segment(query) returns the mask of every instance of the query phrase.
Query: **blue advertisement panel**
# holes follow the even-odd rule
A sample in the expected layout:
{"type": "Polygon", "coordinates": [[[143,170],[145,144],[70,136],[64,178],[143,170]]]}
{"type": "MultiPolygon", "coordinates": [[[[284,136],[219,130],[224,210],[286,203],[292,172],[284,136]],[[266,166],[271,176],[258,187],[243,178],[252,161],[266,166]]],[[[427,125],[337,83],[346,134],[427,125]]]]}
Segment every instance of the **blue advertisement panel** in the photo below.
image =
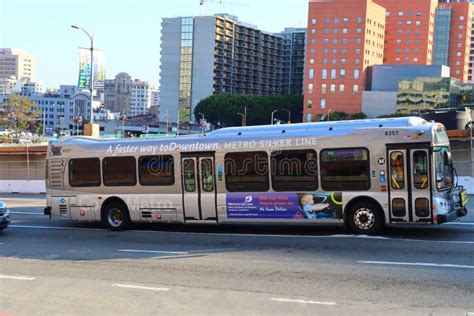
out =
{"type": "Polygon", "coordinates": [[[302,193],[292,192],[290,193],[230,193],[226,194],[227,214],[228,218],[257,218],[280,219],[342,219],[342,192],[310,193],[302,193]]]}

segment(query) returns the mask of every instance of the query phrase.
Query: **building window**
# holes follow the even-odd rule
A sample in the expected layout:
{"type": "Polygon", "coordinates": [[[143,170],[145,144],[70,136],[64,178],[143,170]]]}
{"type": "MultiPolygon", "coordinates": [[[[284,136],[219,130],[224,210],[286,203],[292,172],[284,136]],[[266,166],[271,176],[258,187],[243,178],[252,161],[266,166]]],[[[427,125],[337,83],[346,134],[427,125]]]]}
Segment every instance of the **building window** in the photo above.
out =
{"type": "Polygon", "coordinates": [[[415,30],[415,34],[418,35],[422,34],[421,33],[421,31],[419,30],[415,30]]]}
{"type": "Polygon", "coordinates": [[[324,23],[327,24],[329,24],[330,23],[330,19],[328,18],[326,18],[324,23]]]}
{"type": "Polygon", "coordinates": [[[314,45],[315,43],[316,45],[316,41],[314,38],[310,40],[310,44],[314,45]]]}
{"type": "Polygon", "coordinates": [[[401,49],[399,48],[397,48],[396,51],[396,53],[401,53],[401,49]]]}
{"type": "Polygon", "coordinates": [[[357,85],[353,85],[353,92],[354,94],[358,94],[359,90],[359,86],[357,85]]]}
{"type": "Polygon", "coordinates": [[[360,64],[360,59],[355,59],[355,64],[360,64]]]}
{"type": "Polygon", "coordinates": [[[316,29],[311,29],[311,33],[314,34],[316,33],[316,29]]]}
{"type": "Polygon", "coordinates": [[[420,26],[421,25],[421,21],[418,20],[414,23],[418,26],[420,26]]]}
{"type": "Polygon", "coordinates": [[[325,109],[326,107],[326,99],[321,99],[320,103],[320,107],[321,109],[325,109]]]}
{"type": "Polygon", "coordinates": [[[327,85],[326,84],[322,84],[321,87],[321,92],[322,94],[326,94],[327,90],[327,85]]]}
{"type": "Polygon", "coordinates": [[[396,57],[395,60],[396,62],[400,62],[400,58],[398,57],[396,57]]]}
{"type": "Polygon", "coordinates": [[[457,75],[461,74],[460,73],[460,70],[456,70],[455,73],[457,75]]]}
{"type": "Polygon", "coordinates": [[[345,89],[345,85],[344,84],[340,84],[339,89],[339,91],[340,93],[344,93],[345,89]]]}
{"type": "Polygon", "coordinates": [[[459,29],[462,30],[464,29],[464,25],[459,25],[459,29]]]}
{"type": "Polygon", "coordinates": [[[462,55],[462,54],[459,50],[457,53],[456,51],[456,56],[459,57],[463,56],[462,55]]]}
{"type": "Polygon", "coordinates": [[[386,17],[389,17],[390,15],[390,11],[386,11],[386,17]]]}
{"type": "Polygon", "coordinates": [[[313,79],[314,77],[314,69],[309,69],[309,79],[313,79]]]}
{"type": "Polygon", "coordinates": [[[311,24],[315,25],[317,21],[317,19],[316,18],[312,18],[311,23],[311,24]]]}
{"type": "Polygon", "coordinates": [[[361,49],[357,48],[356,47],[355,52],[356,54],[360,54],[361,53],[361,49]]]}
{"type": "Polygon", "coordinates": [[[322,69],[322,79],[327,79],[327,69],[322,69]]]}
{"type": "Polygon", "coordinates": [[[346,59],[344,58],[341,59],[341,64],[346,64],[346,59]]]}
{"type": "Polygon", "coordinates": [[[328,49],[326,48],[323,49],[323,54],[328,54],[328,49]]]}
{"type": "Polygon", "coordinates": [[[342,31],[343,34],[347,34],[348,30],[347,28],[343,28],[342,31]]]}
{"type": "Polygon", "coordinates": [[[307,108],[312,108],[313,103],[311,99],[310,98],[307,102],[307,108]]]}
{"type": "Polygon", "coordinates": [[[421,16],[421,14],[422,16],[421,11],[417,11],[416,16],[421,16]]]}
{"type": "Polygon", "coordinates": [[[308,93],[313,93],[313,84],[308,84],[308,93]]]}
{"type": "Polygon", "coordinates": [[[361,32],[362,34],[362,28],[357,28],[356,31],[356,33],[360,34],[361,32]]]}
{"type": "Polygon", "coordinates": [[[308,61],[310,61],[310,64],[314,64],[314,59],[312,58],[308,61]]]}
{"type": "Polygon", "coordinates": [[[330,87],[330,93],[335,93],[336,87],[335,89],[335,84],[331,84],[330,87]]]}
{"type": "Polygon", "coordinates": [[[458,34],[457,38],[458,37],[460,39],[464,38],[463,37],[463,35],[462,34],[458,34]]]}
{"type": "Polygon", "coordinates": [[[329,34],[330,33],[330,29],[326,28],[325,27],[324,32],[325,34],[329,34]]]}
{"type": "Polygon", "coordinates": [[[459,19],[460,20],[462,21],[466,18],[464,16],[460,16],[459,19]]]}
{"type": "Polygon", "coordinates": [[[403,12],[401,11],[399,11],[398,14],[398,16],[401,16],[399,17],[403,16],[403,12]]]}
{"type": "Polygon", "coordinates": [[[346,54],[347,53],[347,49],[346,48],[342,48],[341,50],[341,54],[346,54]]]}
{"type": "Polygon", "coordinates": [[[360,75],[360,70],[359,69],[355,69],[354,72],[354,79],[359,79],[360,75]]]}
{"type": "Polygon", "coordinates": [[[340,78],[343,79],[345,78],[346,72],[344,68],[342,69],[340,69],[340,78]]]}
{"type": "Polygon", "coordinates": [[[328,44],[329,43],[329,39],[328,38],[324,38],[323,41],[324,44],[328,44]]]}
{"type": "Polygon", "coordinates": [[[399,20],[398,22],[397,20],[397,25],[402,26],[403,24],[403,22],[399,20]]]}
{"type": "Polygon", "coordinates": [[[337,60],[335,57],[333,60],[332,58],[332,63],[333,65],[337,64],[337,60]]]}
{"type": "Polygon", "coordinates": [[[331,69],[331,79],[336,79],[336,69],[331,69]]]}
{"type": "Polygon", "coordinates": [[[359,24],[363,22],[363,19],[360,17],[357,18],[357,23],[359,23],[359,24]]]}
{"type": "Polygon", "coordinates": [[[347,40],[348,39],[344,38],[341,40],[342,44],[347,44],[347,40]]]}
{"type": "Polygon", "coordinates": [[[337,44],[338,40],[339,39],[335,38],[333,40],[333,44],[337,44]]]}
{"type": "Polygon", "coordinates": [[[323,64],[328,64],[328,59],[326,58],[323,59],[323,64]]]}
{"type": "Polygon", "coordinates": [[[314,54],[315,53],[315,49],[313,48],[310,49],[310,54],[314,54]]]}
{"type": "Polygon", "coordinates": [[[348,23],[348,18],[343,18],[343,23],[346,24],[348,23]]]}
{"type": "Polygon", "coordinates": [[[338,34],[339,33],[339,29],[338,28],[334,28],[333,31],[334,34],[338,34]]]}
{"type": "Polygon", "coordinates": [[[332,54],[337,54],[338,52],[337,48],[333,48],[332,50],[332,54]]]}
{"type": "Polygon", "coordinates": [[[457,47],[460,48],[462,48],[462,43],[457,43],[457,47]]]}
{"type": "Polygon", "coordinates": [[[397,34],[399,35],[402,34],[402,30],[397,30],[397,34]]]}
{"type": "Polygon", "coordinates": [[[338,24],[339,23],[339,19],[337,18],[334,19],[334,24],[338,24]]]}
{"type": "Polygon", "coordinates": [[[361,38],[356,38],[355,42],[357,43],[355,44],[360,44],[361,42],[361,38]]]}

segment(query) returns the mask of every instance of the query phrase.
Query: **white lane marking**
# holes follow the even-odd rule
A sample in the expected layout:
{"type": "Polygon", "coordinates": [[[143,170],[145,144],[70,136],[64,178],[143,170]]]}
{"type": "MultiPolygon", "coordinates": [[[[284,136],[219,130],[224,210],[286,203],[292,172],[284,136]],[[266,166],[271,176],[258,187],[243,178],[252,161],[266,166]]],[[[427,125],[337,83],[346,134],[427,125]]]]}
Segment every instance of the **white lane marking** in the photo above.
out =
{"type": "Polygon", "coordinates": [[[168,291],[169,289],[170,288],[166,288],[148,287],[135,285],[119,284],[113,284],[112,287],[116,287],[134,289],[146,290],[157,291],[168,291]]]}
{"type": "Polygon", "coordinates": [[[16,276],[0,275],[0,279],[10,279],[15,280],[28,281],[32,281],[36,279],[35,277],[26,277],[16,276]]]}
{"type": "Polygon", "coordinates": [[[474,226],[474,222],[451,222],[449,223],[445,223],[442,225],[461,225],[470,226],[474,226]]]}
{"type": "Polygon", "coordinates": [[[43,213],[33,212],[10,212],[10,214],[28,215],[40,215],[44,216],[44,214],[43,213]]]}
{"type": "Polygon", "coordinates": [[[149,250],[128,249],[127,249],[119,249],[119,252],[123,252],[140,253],[148,253],[167,254],[179,254],[186,255],[190,253],[186,252],[168,251],[149,250]]]}
{"type": "Polygon", "coordinates": [[[271,298],[271,301],[283,302],[290,303],[310,304],[321,305],[327,305],[332,306],[336,305],[336,302],[328,302],[314,301],[310,301],[295,299],[276,298],[271,298]]]}
{"type": "Polygon", "coordinates": [[[358,261],[358,263],[371,264],[390,265],[411,266],[418,266],[431,267],[452,268],[470,269],[474,269],[474,266],[467,265],[447,264],[430,263],[412,262],[400,262],[380,261],[358,261]]]}
{"type": "MultiPolygon", "coordinates": [[[[138,230],[128,230],[128,232],[145,233],[178,234],[187,235],[210,236],[221,236],[244,237],[260,237],[283,238],[287,239],[290,238],[316,239],[335,238],[360,239],[370,239],[388,241],[420,242],[433,243],[471,244],[474,244],[474,241],[446,240],[430,240],[418,239],[394,238],[381,236],[359,235],[346,235],[340,234],[319,236],[307,235],[282,235],[274,234],[276,235],[260,234],[238,234],[216,233],[206,233],[184,232],[166,232],[160,231],[138,230]]],[[[14,224],[9,226],[9,228],[29,228],[36,229],[73,230],[106,231],[102,228],[88,228],[74,227],[52,226],[30,225],[20,225],[14,224]]]]}

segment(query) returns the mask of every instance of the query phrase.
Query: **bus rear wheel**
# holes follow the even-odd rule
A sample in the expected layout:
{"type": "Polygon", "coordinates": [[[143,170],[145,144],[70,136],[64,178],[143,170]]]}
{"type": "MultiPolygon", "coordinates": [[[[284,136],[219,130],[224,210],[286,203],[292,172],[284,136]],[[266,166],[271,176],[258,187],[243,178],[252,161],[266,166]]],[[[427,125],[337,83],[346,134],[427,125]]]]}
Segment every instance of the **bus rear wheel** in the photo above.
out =
{"type": "Polygon", "coordinates": [[[126,230],[130,226],[131,222],[129,213],[127,207],[123,203],[117,202],[111,202],[103,209],[101,218],[103,225],[113,231],[121,231],[126,230]]]}
{"type": "Polygon", "coordinates": [[[368,201],[360,201],[351,206],[348,212],[347,218],[349,227],[351,231],[356,234],[367,234],[371,235],[379,233],[383,227],[383,217],[382,213],[380,209],[375,203],[368,201]]]}

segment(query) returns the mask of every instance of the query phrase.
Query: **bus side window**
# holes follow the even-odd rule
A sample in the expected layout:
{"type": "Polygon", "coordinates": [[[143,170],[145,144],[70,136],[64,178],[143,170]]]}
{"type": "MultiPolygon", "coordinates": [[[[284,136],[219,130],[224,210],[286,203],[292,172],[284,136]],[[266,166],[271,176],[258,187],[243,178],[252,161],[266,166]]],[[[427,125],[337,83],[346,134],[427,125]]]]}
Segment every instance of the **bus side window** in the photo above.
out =
{"type": "Polygon", "coordinates": [[[183,162],[184,182],[185,191],[188,192],[195,192],[196,190],[195,168],[194,160],[190,159],[185,159],[183,162]]]}
{"type": "Polygon", "coordinates": [[[396,190],[400,189],[404,189],[405,185],[404,168],[404,154],[400,151],[395,151],[390,153],[390,167],[391,187],[396,190]]]}
{"type": "Polygon", "coordinates": [[[415,151],[413,155],[413,162],[414,166],[413,170],[414,178],[414,185],[416,189],[424,189],[428,188],[427,157],[427,155],[425,151],[415,151]]]}

